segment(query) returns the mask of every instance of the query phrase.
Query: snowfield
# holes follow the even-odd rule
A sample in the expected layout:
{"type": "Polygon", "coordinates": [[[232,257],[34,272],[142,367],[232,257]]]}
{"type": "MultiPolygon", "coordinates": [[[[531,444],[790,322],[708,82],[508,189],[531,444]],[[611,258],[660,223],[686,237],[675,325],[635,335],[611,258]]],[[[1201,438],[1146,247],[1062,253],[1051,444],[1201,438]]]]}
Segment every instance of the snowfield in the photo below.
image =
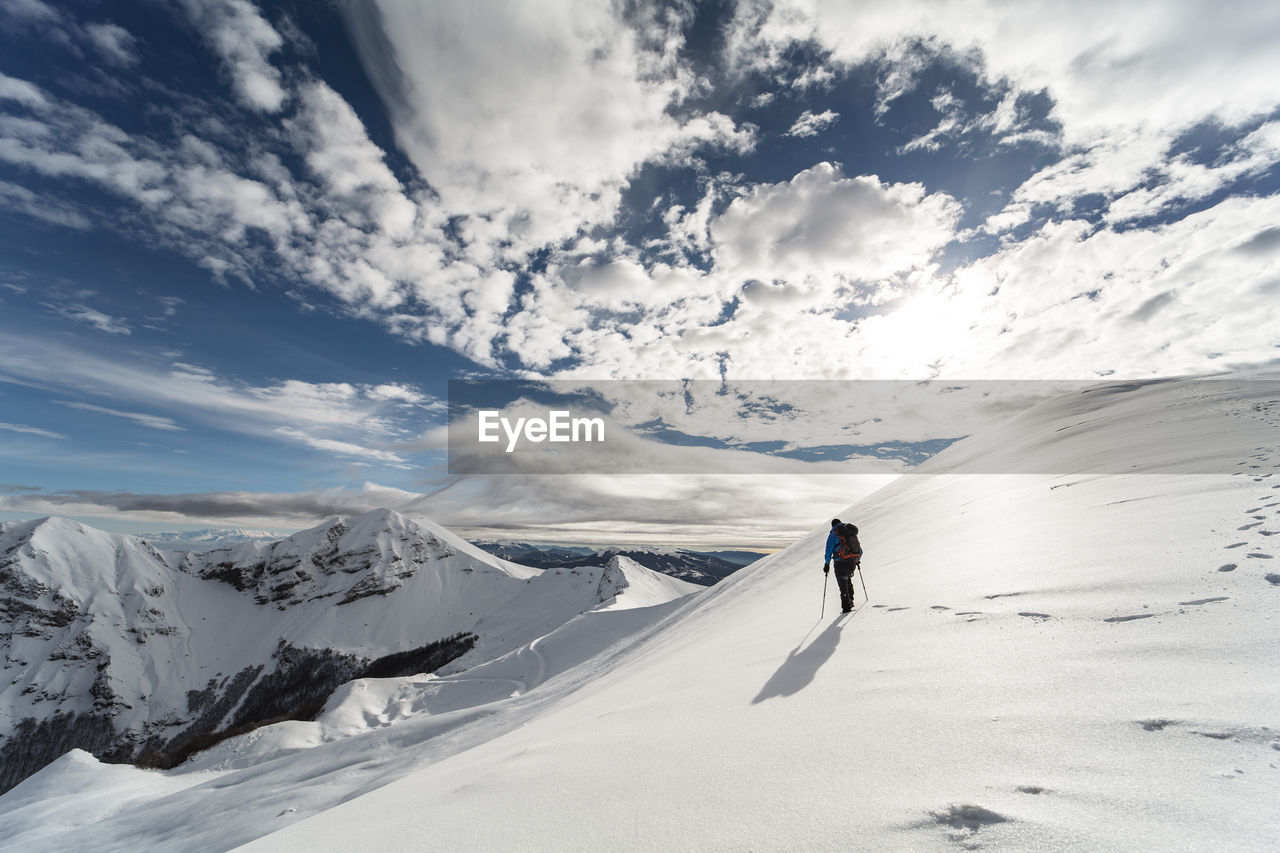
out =
{"type": "Polygon", "coordinates": [[[462,658],[435,675],[355,681],[338,689],[315,722],[289,722],[257,730],[164,773],[103,764],[73,751],[0,798],[0,844],[6,850],[850,850],[1274,850],[1280,831],[1280,645],[1277,641],[1280,577],[1274,537],[1280,528],[1280,397],[1267,382],[1173,382],[1117,389],[1083,403],[1075,394],[1037,407],[996,430],[958,444],[840,516],[859,525],[866,554],[854,615],[840,616],[832,581],[822,619],[824,518],[806,538],[697,594],[681,598],[634,581],[612,605],[585,613],[540,636],[513,637],[511,650],[469,664],[462,658]],[[1159,473],[1187,464],[1196,474],[1159,473]]]}

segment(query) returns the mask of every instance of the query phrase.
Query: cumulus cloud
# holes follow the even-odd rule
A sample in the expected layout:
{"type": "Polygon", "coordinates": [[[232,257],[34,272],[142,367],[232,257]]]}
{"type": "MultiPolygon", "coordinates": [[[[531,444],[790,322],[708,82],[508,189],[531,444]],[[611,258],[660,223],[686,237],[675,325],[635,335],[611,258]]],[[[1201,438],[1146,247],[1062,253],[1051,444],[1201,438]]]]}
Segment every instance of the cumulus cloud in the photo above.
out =
{"type": "MultiPolygon", "coordinates": [[[[717,266],[741,279],[802,281],[807,278],[841,277],[848,280],[875,281],[927,265],[938,250],[952,239],[961,208],[953,198],[941,193],[929,194],[921,184],[885,184],[874,176],[846,177],[837,166],[822,162],[783,183],[756,186],[736,200],[709,225],[717,266]]],[[[768,289],[756,286],[745,298],[765,298],[768,289]]]]}
{"type": "MultiPolygon", "coordinates": [[[[689,10],[561,2],[505,8],[399,2],[344,7],[366,66],[390,110],[397,141],[415,168],[391,165],[348,102],[294,61],[277,26],[246,0],[184,0],[184,8],[224,65],[238,106],[276,123],[277,132],[245,142],[227,129],[231,103],[208,103],[171,138],[132,133],[27,81],[0,75],[0,163],[45,178],[88,183],[117,197],[134,236],[143,231],[224,279],[308,285],[336,298],[351,315],[380,322],[396,336],[451,347],[484,367],[577,375],[800,376],[935,375],[947,365],[993,366],[994,353],[1091,353],[1081,370],[1194,363],[1187,342],[1200,340],[1201,365],[1261,348],[1258,329],[1228,347],[1201,330],[1220,327],[1207,292],[1164,287],[1165,270],[1109,250],[1137,223],[1153,242],[1142,255],[1183,258],[1183,248],[1160,242],[1223,229],[1236,215],[1221,204],[1190,218],[1184,212],[1280,162],[1269,44],[1280,14],[1264,6],[1230,17],[1195,4],[975,4],[963,9],[911,2],[891,10],[819,0],[740,3],[726,38],[729,65],[765,71],[780,92],[857,66],[875,69],[880,122],[936,61],[960,66],[976,77],[981,97],[967,103],[945,86],[930,94],[937,119],[901,150],[937,150],[984,135],[1000,146],[1033,142],[1061,155],[1027,179],[982,226],[958,232],[962,202],[926,184],[886,180],[823,162],[783,180],[701,172],[703,152],[746,152],[756,130],[698,106],[708,87],[681,58],[689,10]],[[1099,290],[1099,282],[1127,281],[1144,296],[1118,316],[1183,322],[1182,343],[1139,359],[1133,346],[1077,347],[1062,289],[1099,290]],[[645,166],[688,167],[700,179],[701,199],[660,197],[652,209],[666,233],[634,246],[618,228],[623,192],[645,166]],[[1208,158],[1175,146],[1180,133],[1206,125],[1222,131],[1222,154],[1208,158]],[[815,61],[781,79],[798,43],[814,49],[815,61]],[[1027,98],[1051,104],[1048,124],[1028,122],[1027,98]],[[1044,317],[1041,345],[1031,339],[1032,317],[1044,317]],[[1076,206],[1101,198],[1086,221],[1076,206]],[[1155,214],[1171,220],[1165,228],[1144,227],[1155,214]],[[1192,31],[1204,37],[1195,51],[1184,46],[1192,31]]],[[[1229,266],[1244,282],[1265,281],[1266,253],[1233,254],[1229,266]]],[[[74,205],[50,197],[42,207],[44,221],[80,228],[87,223],[74,205]]],[[[73,28],[71,17],[29,0],[22,25],[73,28]]],[[[829,126],[836,114],[808,112],[792,129],[796,134],[829,126]]],[[[0,184],[0,194],[16,209],[38,205],[20,186],[0,184]]],[[[126,321],[84,312],[69,318],[119,332],[126,321]]],[[[114,29],[100,29],[121,47],[135,45],[114,29]]],[[[351,442],[352,436],[307,433],[315,439],[351,442]]],[[[1232,299],[1244,292],[1220,279],[1232,299]]]]}
{"type": "Polygon", "coordinates": [[[566,0],[537,4],[507,3],[497,15],[493,7],[473,4],[430,4],[392,1],[346,7],[364,63],[392,111],[398,144],[408,153],[449,214],[471,217],[465,225],[476,261],[515,256],[613,220],[627,179],[644,163],[665,158],[685,159],[695,145],[718,145],[741,150],[752,144],[751,134],[717,113],[680,117],[680,105],[693,92],[697,82],[678,60],[681,21],[671,9],[637,6],[626,20],[614,5],[566,0]]]}
{"type": "MultiPolygon", "coordinates": [[[[1139,186],[1148,178],[1143,167],[1159,162],[1179,133],[1209,120],[1235,128],[1275,110],[1280,94],[1270,82],[1275,76],[1274,54],[1270,47],[1280,30],[1280,11],[1271,2],[1249,2],[1227,14],[1210,2],[1163,3],[1155,0],[1061,4],[1051,2],[943,4],[907,2],[888,8],[826,0],[754,0],[741,4],[728,40],[738,66],[780,68],[790,45],[813,44],[839,65],[881,64],[881,110],[915,87],[932,51],[969,66],[996,92],[1006,92],[1004,116],[992,116],[996,129],[1007,126],[1018,95],[1045,92],[1053,101],[1051,117],[1061,128],[1057,142],[1072,159],[1033,178],[1041,193],[1062,204],[1094,192],[1114,197],[1139,186]]],[[[960,114],[951,111],[932,132],[907,144],[925,150],[961,128],[960,114]]]]}
{"type": "Polygon", "coordinates": [[[241,102],[254,109],[271,113],[280,111],[288,98],[280,72],[271,63],[271,56],[285,41],[249,0],[183,0],[183,4],[193,24],[201,30],[209,44],[221,58],[241,102]]]}

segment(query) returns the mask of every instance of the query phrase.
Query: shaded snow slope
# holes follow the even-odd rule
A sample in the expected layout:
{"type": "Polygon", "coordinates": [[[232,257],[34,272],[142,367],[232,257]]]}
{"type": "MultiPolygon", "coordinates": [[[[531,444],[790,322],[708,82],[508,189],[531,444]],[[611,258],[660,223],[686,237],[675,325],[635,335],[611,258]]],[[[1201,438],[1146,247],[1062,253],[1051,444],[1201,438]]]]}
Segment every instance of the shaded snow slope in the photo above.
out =
{"type": "Polygon", "coordinates": [[[1170,382],[1136,395],[1117,391],[1082,425],[1078,400],[1063,398],[992,434],[955,444],[946,465],[986,465],[976,446],[1052,470],[1095,470],[1126,445],[1140,448],[1132,475],[991,475],[952,473],[905,477],[844,513],[861,527],[868,603],[857,585],[858,613],[820,617],[824,528],[696,596],[646,609],[592,612],[484,667],[429,679],[392,679],[334,696],[321,723],[347,735],[238,770],[215,771],[185,791],[126,802],[118,814],[67,830],[38,821],[58,789],[40,774],[0,800],[0,836],[50,849],[155,847],[217,851],[258,836],[244,850],[673,849],[827,849],[1271,850],[1280,831],[1273,795],[1280,785],[1280,672],[1275,639],[1280,578],[1275,535],[1280,533],[1280,399],[1170,382]],[[1189,450],[1229,475],[1160,475],[1189,450]],[[1159,414],[1195,393],[1217,400],[1196,418],[1164,418],[1159,414]],[[638,626],[587,641],[605,619],[634,617],[638,626]],[[10,807],[28,786],[46,786],[50,796],[10,807]],[[540,660],[552,675],[531,686],[521,681],[540,660]],[[467,706],[466,689],[491,690],[490,701],[467,706]],[[218,815],[239,814],[239,829],[221,834],[218,815]]]}

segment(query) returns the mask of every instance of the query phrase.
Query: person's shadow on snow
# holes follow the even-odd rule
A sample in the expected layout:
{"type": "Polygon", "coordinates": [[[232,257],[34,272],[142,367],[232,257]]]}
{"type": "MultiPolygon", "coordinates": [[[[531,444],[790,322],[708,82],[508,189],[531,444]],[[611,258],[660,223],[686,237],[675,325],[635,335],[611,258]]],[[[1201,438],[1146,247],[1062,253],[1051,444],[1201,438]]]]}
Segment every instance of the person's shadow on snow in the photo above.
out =
{"type": "Polygon", "coordinates": [[[839,642],[841,629],[848,620],[843,616],[834,621],[806,647],[803,642],[793,650],[752,701],[753,706],[773,697],[793,695],[809,685],[818,671],[833,655],[839,642]]]}

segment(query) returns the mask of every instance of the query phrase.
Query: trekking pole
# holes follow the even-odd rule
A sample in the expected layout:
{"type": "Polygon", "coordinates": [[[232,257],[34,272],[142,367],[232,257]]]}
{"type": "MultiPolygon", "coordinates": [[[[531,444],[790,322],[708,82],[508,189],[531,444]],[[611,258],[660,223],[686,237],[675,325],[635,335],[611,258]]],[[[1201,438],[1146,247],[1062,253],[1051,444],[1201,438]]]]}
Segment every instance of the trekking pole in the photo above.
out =
{"type": "Polygon", "coordinates": [[[824,572],[824,586],[821,611],[820,616],[820,621],[825,615],[825,601],[829,576],[828,572],[824,572]]]}
{"type": "Polygon", "coordinates": [[[861,582],[864,590],[864,601],[869,601],[869,596],[866,591],[865,580],[861,571],[860,560],[856,568],[861,582]]]}

